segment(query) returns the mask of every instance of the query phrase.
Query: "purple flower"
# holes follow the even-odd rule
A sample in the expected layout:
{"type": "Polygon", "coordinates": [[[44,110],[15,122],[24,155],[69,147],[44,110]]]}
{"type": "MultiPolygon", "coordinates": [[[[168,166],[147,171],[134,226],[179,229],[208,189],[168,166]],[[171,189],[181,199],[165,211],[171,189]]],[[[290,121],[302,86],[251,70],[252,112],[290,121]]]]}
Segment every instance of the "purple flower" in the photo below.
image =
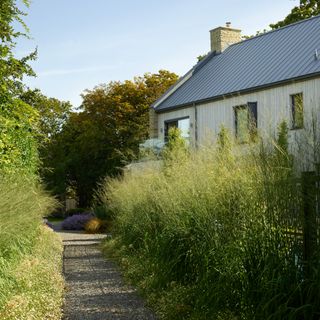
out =
{"type": "Polygon", "coordinates": [[[83,230],[86,223],[93,218],[93,215],[91,214],[76,214],[74,215],[69,217],[65,219],[62,223],[62,229],[67,230],[83,230]]]}

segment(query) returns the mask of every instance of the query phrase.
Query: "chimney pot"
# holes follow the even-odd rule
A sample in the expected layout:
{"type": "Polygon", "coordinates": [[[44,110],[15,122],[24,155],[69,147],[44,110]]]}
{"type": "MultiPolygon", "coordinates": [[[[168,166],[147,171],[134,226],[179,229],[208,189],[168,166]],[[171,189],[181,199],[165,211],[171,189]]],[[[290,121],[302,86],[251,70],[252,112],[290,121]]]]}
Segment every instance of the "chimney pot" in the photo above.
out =
{"type": "Polygon", "coordinates": [[[226,22],[226,27],[229,28],[231,27],[231,22],[226,22]]]}

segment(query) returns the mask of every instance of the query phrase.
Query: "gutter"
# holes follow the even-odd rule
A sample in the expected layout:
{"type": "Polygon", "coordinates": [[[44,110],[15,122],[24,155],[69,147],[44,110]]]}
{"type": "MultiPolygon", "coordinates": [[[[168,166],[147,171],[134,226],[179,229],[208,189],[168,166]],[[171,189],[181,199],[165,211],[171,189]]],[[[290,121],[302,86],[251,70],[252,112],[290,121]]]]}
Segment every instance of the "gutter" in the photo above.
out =
{"type": "Polygon", "coordinates": [[[194,111],[194,129],[195,133],[194,131],[195,139],[195,145],[197,148],[198,144],[198,112],[196,103],[193,103],[194,111]]]}

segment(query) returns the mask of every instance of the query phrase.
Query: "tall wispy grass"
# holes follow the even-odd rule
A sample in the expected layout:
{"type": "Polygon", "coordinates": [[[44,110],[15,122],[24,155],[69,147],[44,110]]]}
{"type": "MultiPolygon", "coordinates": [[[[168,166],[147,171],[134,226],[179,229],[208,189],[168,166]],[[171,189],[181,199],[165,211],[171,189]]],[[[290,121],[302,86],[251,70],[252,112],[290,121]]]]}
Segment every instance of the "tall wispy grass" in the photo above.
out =
{"type": "Polygon", "coordinates": [[[22,175],[18,178],[10,176],[2,176],[0,183],[0,319],[58,319],[60,315],[62,284],[62,279],[57,280],[60,274],[62,248],[61,241],[53,235],[53,232],[45,232],[42,220],[43,216],[48,214],[56,205],[56,201],[46,193],[32,177],[24,177],[22,175]],[[47,310],[51,310],[52,317],[45,316],[47,310]],[[54,308],[58,309],[53,312],[54,308]]]}
{"type": "Polygon", "coordinates": [[[283,123],[277,141],[239,147],[232,142],[226,131],[222,130],[216,146],[204,147],[191,152],[181,148],[167,155],[162,170],[147,169],[135,174],[126,173],[121,179],[107,181],[100,194],[114,214],[115,224],[115,245],[130,276],[147,294],[162,317],[168,319],[314,319],[320,315],[319,296],[319,273],[315,272],[312,279],[306,279],[303,258],[302,238],[303,222],[303,201],[299,175],[295,169],[293,157],[287,151],[287,127],[283,123]]]}
{"type": "Polygon", "coordinates": [[[32,249],[36,237],[39,232],[39,227],[42,222],[42,217],[52,210],[56,204],[55,200],[44,192],[39,185],[31,178],[23,177],[3,176],[0,182],[0,259],[10,260],[22,254],[27,253],[32,249]]]}

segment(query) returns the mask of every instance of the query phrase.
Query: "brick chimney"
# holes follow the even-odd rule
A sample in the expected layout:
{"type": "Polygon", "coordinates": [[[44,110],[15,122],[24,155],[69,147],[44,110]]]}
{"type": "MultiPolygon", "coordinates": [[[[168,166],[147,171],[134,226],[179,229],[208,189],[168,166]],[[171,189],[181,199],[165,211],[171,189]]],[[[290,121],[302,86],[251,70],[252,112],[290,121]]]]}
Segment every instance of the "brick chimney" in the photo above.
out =
{"type": "Polygon", "coordinates": [[[231,23],[227,22],[225,27],[219,27],[212,30],[210,30],[211,47],[211,51],[217,51],[215,52],[220,53],[222,52],[230,45],[241,41],[241,30],[231,28],[231,23]]]}

